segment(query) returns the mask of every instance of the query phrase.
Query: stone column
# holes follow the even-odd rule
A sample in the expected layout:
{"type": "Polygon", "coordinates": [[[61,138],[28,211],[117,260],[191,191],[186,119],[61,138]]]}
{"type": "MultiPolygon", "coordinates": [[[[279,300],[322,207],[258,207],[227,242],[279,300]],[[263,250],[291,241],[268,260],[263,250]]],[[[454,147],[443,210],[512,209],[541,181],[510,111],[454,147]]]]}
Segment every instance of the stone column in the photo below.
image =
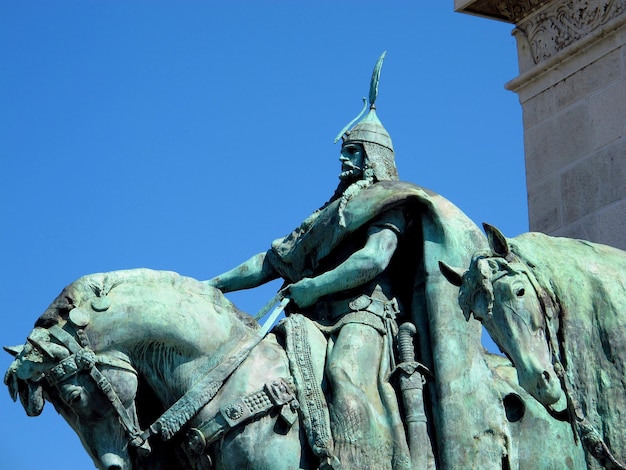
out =
{"type": "Polygon", "coordinates": [[[506,84],[506,88],[517,93],[523,108],[526,169],[530,229],[554,235],[586,239],[626,249],[626,0],[455,0],[455,10],[514,23],[513,34],[517,40],[520,75],[506,84]]]}

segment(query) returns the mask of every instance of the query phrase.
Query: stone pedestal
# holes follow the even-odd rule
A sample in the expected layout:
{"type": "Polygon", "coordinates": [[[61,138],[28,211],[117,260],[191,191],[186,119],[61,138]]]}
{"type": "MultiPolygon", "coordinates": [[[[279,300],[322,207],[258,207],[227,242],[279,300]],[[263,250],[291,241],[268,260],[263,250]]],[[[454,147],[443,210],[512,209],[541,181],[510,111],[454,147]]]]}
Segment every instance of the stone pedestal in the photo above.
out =
{"type": "Polygon", "coordinates": [[[518,49],[520,75],[506,84],[506,88],[518,93],[523,109],[526,168],[530,229],[555,235],[586,239],[626,249],[626,0],[455,0],[455,10],[513,23],[518,49]]]}

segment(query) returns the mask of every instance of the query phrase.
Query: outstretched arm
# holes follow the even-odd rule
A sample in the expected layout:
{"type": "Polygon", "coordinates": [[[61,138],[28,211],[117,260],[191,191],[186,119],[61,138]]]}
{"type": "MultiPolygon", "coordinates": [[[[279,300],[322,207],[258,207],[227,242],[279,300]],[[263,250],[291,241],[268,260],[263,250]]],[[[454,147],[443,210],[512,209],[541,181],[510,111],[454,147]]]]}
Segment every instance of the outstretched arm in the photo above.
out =
{"type": "Polygon", "coordinates": [[[256,287],[279,277],[278,273],[274,269],[266,259],[266,252],[262,252],[252,257],[243,263],[232,269],[222,274],[204,282],[219,289],[223,292],[228,292],[256,287]]]}
{"type": "Polygon", "coordinates": [[[365,246],[354,253],[340,265],[333,269],[313,278],[305,278],[289,286],[287,294],[301,307],[306,307],[315,303],[320,297],[337,292],[345,291],[368,282],[386,269],[397,247],[398,241],[397,234],[390,228],[375,226],[370,229],[365,246]]]}

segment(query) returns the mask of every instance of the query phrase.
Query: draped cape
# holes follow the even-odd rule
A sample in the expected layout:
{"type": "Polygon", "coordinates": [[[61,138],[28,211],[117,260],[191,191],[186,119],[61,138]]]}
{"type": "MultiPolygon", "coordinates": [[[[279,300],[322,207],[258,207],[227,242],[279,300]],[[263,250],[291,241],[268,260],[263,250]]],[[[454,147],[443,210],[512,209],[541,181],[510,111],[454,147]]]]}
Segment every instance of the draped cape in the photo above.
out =
{"type": "Polygon", "coordinates": [[[419,358],[434,374],[427,386],[431,426],[440,468],[501,468],[503,457],[506,453],[507,431],[499,396],[493,385],[493,378],[485,359],[481,341],[481,326],[474,320],[466,323],[457,301],[458,289],[447,282],[437,267],[440,260],[454,266],[468,266],[473,252],[487,248],[485,236],[459,209],[443,197],[410,183],[385,181],[368,186],[357,193],[342,206],[341,199],[332,202],[286,237],[275,241],[268,252],[269,260],[281,276],[293,282],[313,273],[317,265],[345,239],[383,213],[401,207],[410,221],[404,242],[414,247],[412,258],[403,261],[403,271],[410,281],[410,317],[418,328],[419,358]]]}

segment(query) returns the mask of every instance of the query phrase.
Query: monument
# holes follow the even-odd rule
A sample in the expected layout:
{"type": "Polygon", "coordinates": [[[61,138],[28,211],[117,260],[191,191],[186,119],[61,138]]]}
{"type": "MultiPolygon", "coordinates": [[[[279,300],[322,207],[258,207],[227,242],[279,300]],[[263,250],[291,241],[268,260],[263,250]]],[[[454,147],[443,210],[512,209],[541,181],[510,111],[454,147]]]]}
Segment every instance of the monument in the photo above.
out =
{"type": "MultiPolygon", "coordinates": [[[[595,465],[568,416],[568,400],[543,401],[504,357],[488,353],[481,345],[481,324],[474,318],[465,319],[457,298],[460,290],[441,273],[440,265],[468,267],[477,254],[488,250],[488,239],[456,206],[438,194],[399,179],[391,137],[382,124],[376,107],[383,54],[374,68],[368,98],[360,115],[341,131],[340,183],[331,198],[287,235],[267,244],[269,248],[225,273],[203,282],[168,272],[139,269],[87,275],[66,287],[37,321],[25,345],[6,348],[15,358],[4,379],[11,393],[32,417],[39,414],[49,400],[77,433],[96,466],[105,470],[214,468],[439,469],[584,468],[595,465]],[[259,316],[271,311],[270,322],[262,326],[231,303],[222,293],[257,286],[280,277],[285,284],[259,316]],[[283,308],[288,315],[274,329],[271,322],[283,308]]],[[[623,386],[614,393],[625,396],[623,386]]]]}

